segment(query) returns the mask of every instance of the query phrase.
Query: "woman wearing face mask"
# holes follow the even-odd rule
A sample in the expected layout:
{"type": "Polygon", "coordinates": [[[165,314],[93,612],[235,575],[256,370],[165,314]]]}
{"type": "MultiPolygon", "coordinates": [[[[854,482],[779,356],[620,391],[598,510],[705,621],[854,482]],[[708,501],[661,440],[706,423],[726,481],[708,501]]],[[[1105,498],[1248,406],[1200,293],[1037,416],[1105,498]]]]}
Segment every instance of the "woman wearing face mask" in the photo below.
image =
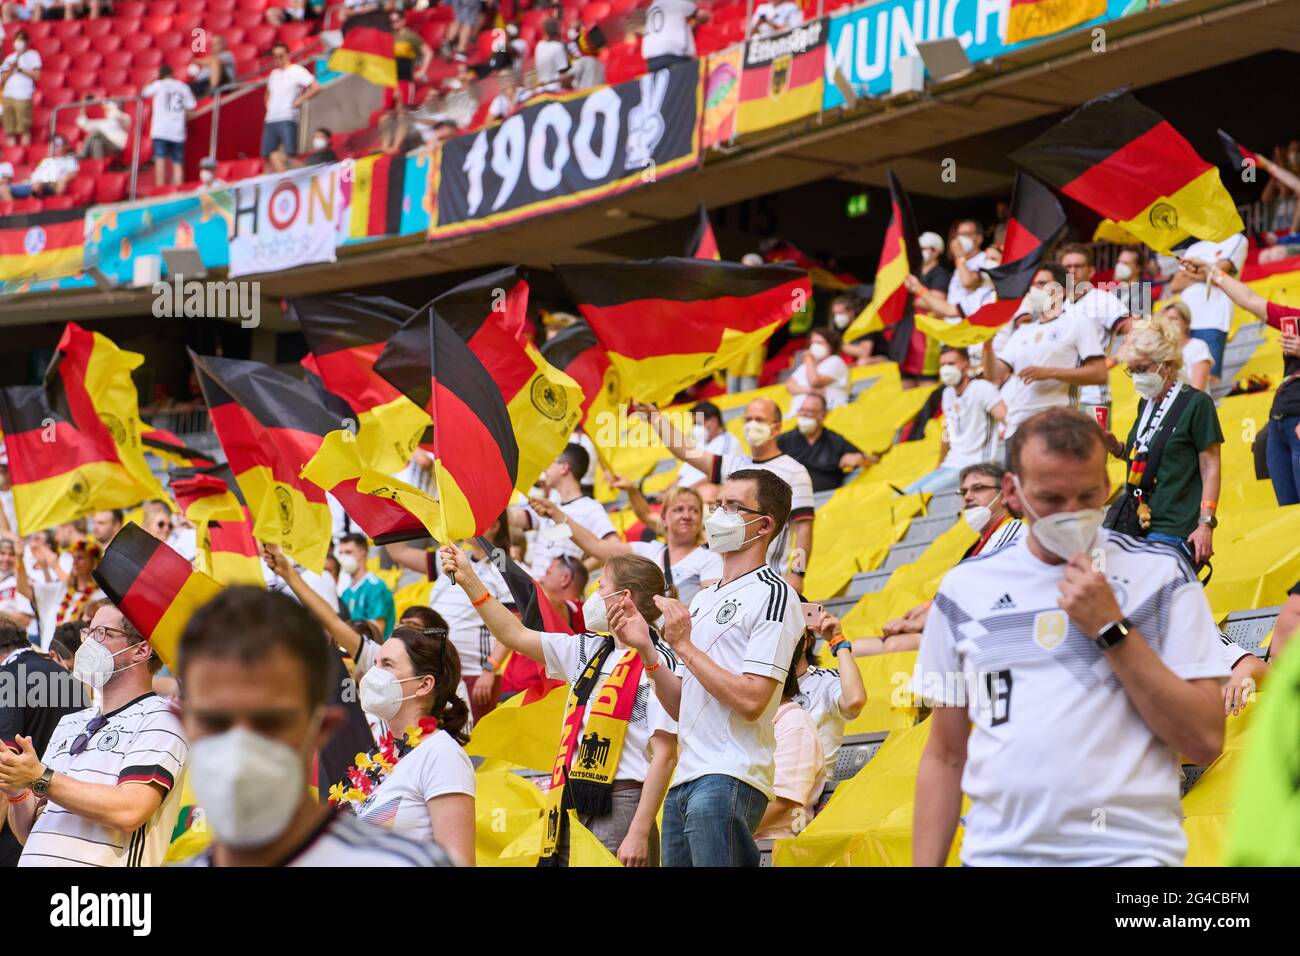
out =
{"type": "Polygon", "coordinates": [[[809,337],[809,345],[800,362],[785,383],[792,396],[813,392],[825,396],[829,410],[848,403],[850,374],[848,365],[838,354],[842,341],[840,333],[832,328],[813,330],[809,337]]]}
{"type": "Polygon", "coordinates": [[[1177,545],[1197,567],[1205,563],[1211,555],[1221,474],[1220,454],[1223,436],[1214,404],[1209,395],[1178,380],[1182,365],[1181,333],[1177,326],[1162,316],[1136,323],[1126,338],[1120,356],[1141,399],[1135,421],[1123,446],[1110,432],[1105,435],[1109,452],[1129,462],[1127,482],[1106,518],[1107,528],[1177,545]]]}
{"type": "Polygon", "coordinates": [[[667,541],[627,542],[615,538],[602,539],[572,520],[552,501],[543,499],[537,507],[542,515],[571,528],[573,542],[587,554],[605,563],[619,554],[635,554],[653,561],[663,571],[668,590],[676,590],[675,596],[687,605],[701,588],[710,586],[722,577],[722,558],[704,547],[703,502],[698,492],[688,488],[673,487],[665,494],[659,521],[665,530],[667,541]]]}
{"type": "Polygon", "coordinates": [[[359,699],[363,710],[384,722],[386,729],[376,748],[361,758],[348,772],[346,780],[330,788],[331,803],[350,805],[360,820],[417,840],[432,840],[444,848],[460,866],[475,864],[474,769],[463,748],[468,709],[456,693],[460,678],[460,658],[444,626],[424,629],[402,625],[379,647],[373,664],[360,680],[359,699]]]}
{"type": "Polygon", "coordinates": [[[1187,306],[1181,301],[1175,301],[1164,307],[1160,314],[1162,318],[1170,322],[1179,329],[1183,364],[1180,379],[1199,391],[1207,391],[1214,358],[1204,340],[1190,336],[1191,314],[1187,306]]]}
{"type": "Polygon", "coordinates": [[[582,609],[589,631],[578,635],[539,632],[528,628],[489,594],[461,549],[445,546],[438,551],[445,573],[453,575],[497,640],[510,649],[545,664],[548,676],[570,682],[570,691],[546,806],[541,855],[541,865],[568,865],[567,810],[573,807],[581,823],[626,866],[658,866],[659,834],[655,821],[676,762],[676,724],[662,708],[652,686],[655,672],[672,673],[677,660],[656,633],[645,655],[619,642],[610,632],[608,610],[625,596],[648,621],[661,616],[653,600],[664,593],[663,573],[651,560],[635,555],[615,555],[607,562],[598,588],[582,609]]]}

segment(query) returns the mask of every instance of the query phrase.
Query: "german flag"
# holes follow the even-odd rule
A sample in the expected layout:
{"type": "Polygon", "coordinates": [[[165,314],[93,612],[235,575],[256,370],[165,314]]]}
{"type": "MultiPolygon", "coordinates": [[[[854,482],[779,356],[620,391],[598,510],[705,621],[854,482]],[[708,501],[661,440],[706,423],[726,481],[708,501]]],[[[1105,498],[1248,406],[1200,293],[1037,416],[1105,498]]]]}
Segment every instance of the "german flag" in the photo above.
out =
{"type": "Polygon", "coordinates": [[[351,189],[349,237],[357,239],[395,234],[400,230],[403,202],[406,159],[404,154],[382,153],[357,159],[354,165],[351,189]]]}
{"type": "Polygon", "coordinates": [[[0,218],[0,281],[55,278],[82,272],[84,267],[85,208],[72,210],[49,210],[0,218]]]}
{"type": "Polygon", "coordinates": [[[1014,44],[1026,40],[1055,34],[1104,15],[1107,9],[1107,0],[1011,0],[1006,40],[1007,44],[1014,44]]]}
{"type": "Polygon", "coordinates": [[[510,418],[518,448],[517,490],[525,493],[566,444],[582,419],[584,394],[575,380],[551,364],[524,334],[529,285],[516,268],[506,268],[459,285],[431,302],[434,310],[464,340],[498,386],[510,418]]]}
{"type": "Polygon", "coordinates": [[[679,391],[763,346],[771,335],[795,313],[806,307],[812,295],[807,273],[791,267],[770,265],[750,267],[734,263],[682,258],[663,259],[611,264],[560,266],[556,270],[618,372],[626,396],[649,402],[667,402],[679,391]]]}
{"type": "Polygon", "coordinates": [[[186,468],[206,468],[217,463],[205,453],[188,447],[179,437],[167,430],[146,425],[146,429],[141,435],[141,441],[145,450],[154,454],[165,461],[186,468]]]}
{"type": "Polygon", "coordinates": [[[172,473],[170,484],[172,492],[186,517],[195,525],[198,548],[197,567],[225,586],[240,584],[266,586],[259,548],[252,529],[252,520],[228,465],[223,463],[206,469],[184,469],[172,473]]]}
{"type": "Polygon", "coordinates": [[[1240,176],[1247,169],[1257,169],[1259,165],[1259,157],[1257,153],[1240,145],[1227,133],[1220,128],[1217,133],[1229,160],[1230,168],[1240,176]]]}
{"type": "Polygon", "coordinates": [[[1061,235],[1067,224],[1064,208],[1050,190],[1031,176],[1016,172],[1001,264],[987,271],[995,286],[999,299],[1019,299],[1026,294],[1047,250],[1061,235]]]}
{"type": "Polygon", "coordinates": [[[696,228],[687,247],[686,257],[693,258],[720,260],[721,258],[713,228],[705,205],[701,202],[698,208],[696,228]]]}
{"type": "Polygon", "coordinates": [[[355,477],[325,488],[300,475],[304,467],[322,448],[328,435],[355,460],[356,444],[339,424],[347,421],[352,410],[334,396],[258,362],[195,355],[191,354],[214,426],[233,474],[251,513],[256,538],[280,544],[289,555],[309,569],[320,572],[331,540],[332,521],[325,495],[326,488],[370,537],[381,543],[423,537],[427,534],[424,523],[390,495],[378,498],[358,489],[355,477]]]}
{"type": "Polygon", "coordinates": [[[763,257],[770,263],[787,263],[807,272],[814,287],[840,291],[853,289],[862,284],[860,279],[851,273],[832,270],[830,266],[818,259],[805,253],[789,242],[778,241],[766,249],[763,257]]]}
{"type": "Polygon", "coordinates": [[[135,524],[126,524],[117,534],[107,548],[93,576],[108,598],[149,641],[154,650],[169,668],[175,668],[179,639],[192,614],[219,593],[222,586],[214,579],[193,569],[188,561],[173,549],[135,524]]]}
{"type": "Polygon", "coordinates": [[[601,411],[612,412],[617,408],[622,392],[621,381],[606,351],[586,322],[579,319],[572,325],[560,331],[542,346],[542,355],[551,365],[569,375],[578,385],[582,393],[581,411],[584,422],[591,426],[601,411]]]}
{"type": "Polygon", "coordinates": [[[393,32],[387,12],[381,10],[349,18],[342,26],[343,42],[331,55],[327,67],[333,71],[357,74],[376,86],[395,88],[398,84],[393,32]]]}
{"type": "Polygon", "coordinates": [[[409,306],[385,297],[346,293],[289,299],[287,313],[299,322],[311,351],[301,364],[320,379],[325,389],[347,402],[355,416],[358,451],[364,464],[380,472],[395,473],[406,467],[429,423],[428,415],[374,371],[374,364],[390,337],[415,313],[409,306]]]}
{"type": "Polygon", "coordinates": [[[1185,139],[1157,113],[1140,103],[1127,89],[1119,89],[1084,104],[1059,123],[1010,156],[1015,163],[1073,199],[1079,201],[1161,253],[1169,253],[1195,238],[1220,242],[1245,229],[1216,167],[1203,160],[1185,139]]]}
{"type": "Polygon", "coordinates": [[[173,495],[185,517],[196,525],[212,521],[240,521],[246,516],[246,504],[228,463],[223,463],[204,468],[178,469],[170,474],[169,484],[173,495]]]}
{"type": "Polygon", "coordinates": [[[59,380],[77,426],[84,432],[106,434],[116,451],[118,459],[145,493],[140,497],[166,500],[166,496],[144,457],[145,448],[141,436],[145,428],[139,414],[138,392],[131,373],[143,363],[143,355],[122,350],[106,337],[89,331],[74,323],[67,323],[45,377],[47,383],[59,380]]]}
{"type": "Polygon", "coordinates": [[[56,380],[49,389],[57,395],[53,405],[45,386],[11,386],[0,389],[0,426],[3,430],[19,534],[25,535],[84,516],[101,509],[128,508],[155,496],[154,489],[142,486],[121,461],[106,428],[84,408],[69,402],[62,392],[62,384],[56,380]],[[85,420],[86,430],[78,426],[85,420]]]}
{"type": "Polygon", "coordinates": [[[391,338],[375,365],[375,371],[427,412],[433,424],[434,475],[439,497],[439,529],[432,535],[440,541],[459,540],[483,533],[506,507],[518,480],[520,452],[501,389],[466,342],[430,304],[424,307],[391,338]]]}
{"type": "Polygon", "coordinates": [[[774,35],[751,38],[745,46],[736,117],[736,130],[742,134],[772,128],[818,113],[821,108],[825,78],[825,46],[829,20],[819,18],[774,35]]]}
{"type": "Polygon", "coordinates": [[[845,331],[844,338],[849,341],[897,324],[904,318],[911,304],[911,296],[904,284],[907,276],[915,272],[921,261],[916,228],[909,197],[891,170],[888,175],[891,198],[891,217],[884,239],[871,301],[845,331]]]}

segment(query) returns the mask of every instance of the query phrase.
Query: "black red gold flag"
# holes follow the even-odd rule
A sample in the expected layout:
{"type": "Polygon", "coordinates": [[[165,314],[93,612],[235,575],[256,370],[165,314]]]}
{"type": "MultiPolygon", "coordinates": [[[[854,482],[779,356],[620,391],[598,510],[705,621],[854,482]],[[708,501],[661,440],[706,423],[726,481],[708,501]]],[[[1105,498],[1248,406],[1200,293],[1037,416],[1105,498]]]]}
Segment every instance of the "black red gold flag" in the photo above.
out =
{"type": "Polygon", "coordinates": [[[398,85],[397,66],[394,50],[394,37],[388,13],[382,10],[351,17],[342,25],[343,43],[329,56],[328,67],[333,71],[357,74],[376,86],[393,87],[398,85]]]}

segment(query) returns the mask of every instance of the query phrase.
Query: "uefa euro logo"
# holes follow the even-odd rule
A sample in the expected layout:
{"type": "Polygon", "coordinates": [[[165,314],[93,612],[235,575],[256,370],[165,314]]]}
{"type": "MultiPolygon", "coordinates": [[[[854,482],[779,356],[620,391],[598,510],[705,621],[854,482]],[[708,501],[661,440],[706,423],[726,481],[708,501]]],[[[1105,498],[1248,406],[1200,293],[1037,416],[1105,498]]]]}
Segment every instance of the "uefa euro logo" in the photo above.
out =
{"type": "Polygon", "coordinates": [[[44,251],[46,246],[46,235],[45,230],[40,225],[29,227],[24,237],[24,250],[29,255],[37,255],[44,251]]]}

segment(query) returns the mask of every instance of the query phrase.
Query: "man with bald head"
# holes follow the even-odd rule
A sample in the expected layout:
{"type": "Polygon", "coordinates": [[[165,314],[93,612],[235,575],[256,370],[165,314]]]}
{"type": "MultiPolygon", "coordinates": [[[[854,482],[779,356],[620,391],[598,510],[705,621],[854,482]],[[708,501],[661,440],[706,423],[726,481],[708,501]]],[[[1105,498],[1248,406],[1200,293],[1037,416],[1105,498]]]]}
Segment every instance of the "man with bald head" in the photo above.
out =
{"type": "Polygon", "coordinates": [[[798,591],[802,591],[804,575],[811,552],[814,510],[812,479],[805,467],[778,447],[777,438],[781,432],[782,416],[778,405],[769,398],[755,398],[746,406],[744,420],[744,438],[750,449],[750,455],[716,454],[694,446],[675,426],[672,421],[651,405],[639,404],[634,410],[646,416],[665,444],[678,459],[702,471],[711,483],[722,483],[733,473],[744,469],[757,468],[774,473],[791,487],[792,505],[788,522],[779,534],[774,537],[767,553],[768,564],[798,591]]]}

